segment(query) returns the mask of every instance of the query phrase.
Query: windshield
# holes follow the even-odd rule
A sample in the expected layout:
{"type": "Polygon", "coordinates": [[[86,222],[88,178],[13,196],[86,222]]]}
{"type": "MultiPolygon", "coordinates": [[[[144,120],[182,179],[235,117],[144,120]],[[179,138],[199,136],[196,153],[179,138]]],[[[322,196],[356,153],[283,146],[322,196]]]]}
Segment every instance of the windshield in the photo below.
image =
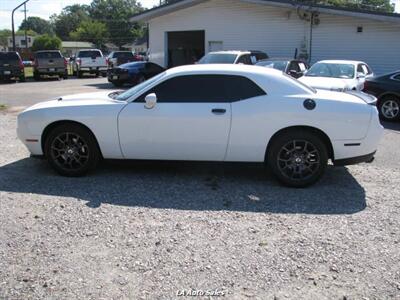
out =
{"type": "Polygon", "coordinates": [[[6,52],[4,53],[0,52],[0,60],[19,60],[19,56],[14,52],[6,52]]]}
{"type": "Polygon", "coordinates": [[[235,61],[237,56],[236,54],[220,53],[209,53],[199,60],[198,64],[233,64],[235,61]]]}
{"type": "Polygon", "coordinates": [[[150,79],[145,81],[142,83],[137,85],[121,94],[116,97],[116,100],[127,101],[129,98],[143,90],[157,81],[164,76],[165,76],[166,72],[164,72],[150,79]]]}
{"type": "Polygon", "coordinates": [[[305,76],[310,77],[321,77],[336,78],[340,78],[347,79],[354,78],[355,74],[355,66],[352,64],[346,64],[324,63],[316,63],[308,70],[305,76]]]}
{"type": "Polygon", "coordinates": [[[256,65],[260,66],[264,66],[264,67],[276,69],[281,71],[285,71],[288,61],[261,61],[256,64],[256,65]]]}

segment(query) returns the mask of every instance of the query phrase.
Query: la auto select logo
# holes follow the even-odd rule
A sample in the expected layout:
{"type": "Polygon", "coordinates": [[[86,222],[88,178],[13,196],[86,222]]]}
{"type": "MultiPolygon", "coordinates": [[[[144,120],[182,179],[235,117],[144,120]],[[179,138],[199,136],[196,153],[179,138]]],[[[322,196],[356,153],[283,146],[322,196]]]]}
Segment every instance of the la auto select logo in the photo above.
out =
{"type": "Polygon", "coordinates": [[[225,296],[225,292],[221,290],[217,289],[213,290],[205,290],[187,289],[177,290],[176,296],[192,296],[196,297],[201,296],[199,297],[210,296],[221,296],[219,297],[225,296]]]}

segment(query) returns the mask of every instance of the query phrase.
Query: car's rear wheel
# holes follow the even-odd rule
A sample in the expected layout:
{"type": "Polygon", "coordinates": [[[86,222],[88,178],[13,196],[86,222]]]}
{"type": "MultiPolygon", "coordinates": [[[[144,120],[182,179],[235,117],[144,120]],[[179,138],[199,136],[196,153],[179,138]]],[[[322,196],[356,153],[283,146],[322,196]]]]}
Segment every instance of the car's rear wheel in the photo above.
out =
{"type": "Polygon", "coordinates": [[[75,177],[84,175],[95,168],[100,158],[100,152],[96,141],[92,133],[82,126],[75,124],[65,124],[56,127],[47,136],[45,143],[45,156],[52,167],[61,175],[75,177]]]}
{"type": "Polygon", "coordinates": [[[313,184],[321,178],[325,171],[327,166],[328,156],[327,147],[319,136],[312,132],[305,130],[293,130],[284,133],[274,138],[267,154],[267,165],[277,179],[282,183],[291,187],[305,187],[313,184]]]}
{"type": "Polygon", "coordinates": [[[35,71],[34,72],[33,76],[35,81],[39,81],[41,78],[39,72],[35,71]]]}
{"type": "Polygon", "coordinates": [[[77,76],[78,78],[82,78],[83,77],[83,73],[82,72],[78,70],[77,72],[77,76]]]}
{"type": "Polygon", "coordinates": [[[378,107],[381,119],[387,121],[395,121],[400,120],[400,98],[397,97],[393,95],[389,95],[384,97],[379,102],[378,107]]]}

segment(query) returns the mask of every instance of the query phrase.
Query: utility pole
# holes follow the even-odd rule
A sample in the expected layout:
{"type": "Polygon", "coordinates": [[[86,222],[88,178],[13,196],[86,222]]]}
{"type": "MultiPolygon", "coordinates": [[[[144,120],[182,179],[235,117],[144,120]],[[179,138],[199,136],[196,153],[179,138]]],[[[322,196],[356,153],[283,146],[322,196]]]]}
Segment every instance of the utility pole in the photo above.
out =
{"type": "Polygon", "coordinates": [[[24,12],[25,28],[25,40],[26,48],[26,52],[28,52],[28,43],[27,36],[27,32],[26,19],[27,21],[26,14],[27,12],[26,7],[26,3],[24,3],[24,12]]]}
{"type": "Polygon", "coordinates": [[[13,9],[12,14],[12,33],[13,47],[13,51],[16,51],[15,38],[14,20],[14,15],[15,11],[23,5],[27,3],[30,0],[27,0],[25,1],[13,9]]]}

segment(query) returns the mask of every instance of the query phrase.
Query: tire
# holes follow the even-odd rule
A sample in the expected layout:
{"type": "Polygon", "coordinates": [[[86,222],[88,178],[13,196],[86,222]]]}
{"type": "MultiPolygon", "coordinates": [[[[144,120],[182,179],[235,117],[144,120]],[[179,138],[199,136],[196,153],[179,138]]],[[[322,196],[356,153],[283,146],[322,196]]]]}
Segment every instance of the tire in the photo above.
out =
{"type": "Polygon", "coordinates": [[[111,83],[116,87],[121,87],[125,84],[122,82],[118,82],[115,81],[111,83]]]}
{"type": "Polygon", "coordinates": [[[385,96],[379,101],[378,106],[379,113],[380,117],[382,120],[391,122],[400,120],[400,98],[395,96],[396,95],[389,95],[385,96]]]}
{"type": "Polygon", "coordinates": [[[102,72],[101,75],[103,77],[107,77],[107,72],[102,72]]]}
{"type": "Polygon", "coordinates": [[[82,72],[78,70],[77,72],[77,76],[78,78],[82,78],[83,77],[83,73],[82,72]]]}
{"type": "Polygon", "coordinates": [[[82,176],[95,169],[101,156],[96,140],[92,133],[84,127],[77,124],[65,124],[56,127],[49,133],[45,141],[45,156],[52,168],[58,173],[63,176],[74,177],[82,176]]]}
{"type": "Polygon", "coordinates": [[[63,75],[62,77],[64,80],[68,79],[68,72],[66,71],[63,75]]]}
{"type": "Polygon", "coordinates": [[[19,82],[25,82],[26,80],[25,76],[24,75],[20,75],[19,78],[19,82]]]}
{"type": "Polygon", "coordinates": [[[73,74],[73,76],[77,76],[77,73],[74,69],[73,72],[72,76],[73,74]]]}
{"type": "Polygon", "coordinates": [[[298,129],[289,131],[283,133],[272,140],[268,150],[266,162],[267,166],[275,177],[283,184],[290,187],[301,188],[309,186],[317,182],[323,175],[326,169],[328,160],[328,154],[327,147],[318,135],[310,131],[298,129]]]}
{"type": "Polygon", "coordinates": [[[33,76],[35,81],[40,81],[41,79],[40,74],[36,71],[35,70],[33,76]]]}

